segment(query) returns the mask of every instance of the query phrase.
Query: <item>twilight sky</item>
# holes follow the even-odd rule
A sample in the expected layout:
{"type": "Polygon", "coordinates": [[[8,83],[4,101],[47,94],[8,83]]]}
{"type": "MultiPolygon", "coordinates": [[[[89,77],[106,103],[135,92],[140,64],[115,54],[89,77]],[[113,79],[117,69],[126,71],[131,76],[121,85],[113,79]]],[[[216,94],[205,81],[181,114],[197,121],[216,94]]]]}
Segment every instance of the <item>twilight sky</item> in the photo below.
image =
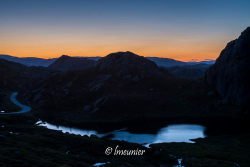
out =
{"type": "Polygon", "coordinates": [[[121,51],[131,51],[144,56],[149,56],[168,57],[180,60],[188,61],[194,59],[200,60],[217,58],[221,50],[225,47],[226,43],[238,37],[240,33],[248,26],[250,26],[250,0],[0,0],[0,54],[7,54],[22,57],[41,57],[46,58],[57,57],[63,54],[67,54],[73,56],[104,56],[112,52],[121,51]]]}

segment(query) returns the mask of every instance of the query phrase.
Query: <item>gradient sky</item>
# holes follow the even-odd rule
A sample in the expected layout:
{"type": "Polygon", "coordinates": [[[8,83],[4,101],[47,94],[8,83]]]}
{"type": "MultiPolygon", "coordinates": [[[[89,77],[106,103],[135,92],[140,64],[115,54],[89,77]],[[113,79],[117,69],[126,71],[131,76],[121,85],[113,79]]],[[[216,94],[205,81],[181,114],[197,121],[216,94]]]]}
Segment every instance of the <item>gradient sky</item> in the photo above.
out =
{"type": "Polygon", "coordinates": [[[250,24],[250,0],[0,0],[0,54],[7,54],[22,57],[41,57],[46,58],[57,57],[63,54],[67,54],[73,56],[104,56],[112,52],[121,51],[131,51],[144,56],[149,56],[168,57],[186,61],[194,59],[200,60],[217,58],[221,50],[225,47],[226,43],[238,37],[241,32],[250,24]]]}

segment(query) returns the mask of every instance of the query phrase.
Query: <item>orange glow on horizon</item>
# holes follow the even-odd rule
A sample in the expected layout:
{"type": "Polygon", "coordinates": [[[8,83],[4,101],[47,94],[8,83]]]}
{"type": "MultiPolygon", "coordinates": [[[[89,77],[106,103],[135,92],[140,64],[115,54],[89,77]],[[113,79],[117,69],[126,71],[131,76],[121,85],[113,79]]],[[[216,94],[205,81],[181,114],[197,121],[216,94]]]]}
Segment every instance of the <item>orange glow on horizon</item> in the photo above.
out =
{"type": "Polygon", "coordinates": [[[53,29],[33,29],[29,31],[25,29],[20,29],[20,32],[18,31],[7,32],[0,34],[1,39],[0,42],[0,54],[6,54],[18,57],[28,57],[51,58],[59,57],[62,55],[89,57],[94,57],[96,56],[103,57],[111,53],[121,51],[130,51],[142,56],[149,57],[161,57],[170,58],[183,61],[190,61],[195,60],[200,61],[208,59],[216,59],[219,55],[221,51],[226,45],[226,43],[236,38],[237,34],[233,34],[227,35],[214,32],[207,34],[191,33],[187,31],[180,32],[150,31],[131,31],[117,32],[109,30],[101,32],[98,31],[94,32],[90,30],[69,32],[58,29],[57,31],[53,29]]]}
{"type": "Polygon", "coordinates": [[[17,57],[30,57],[47,58],[45,59],[59,57],[62,55],[76,56],[85,57],[103,57],[111,53],[121,51],[130,51],[141,56],[148,57],[156,57],[171,58],[176,60],[185,61],[194,61],[192,60],[200,61],[208,59],[216,59],[219,55],[224,46],[220,46],[222,47],[208,48],[197,47],[195,48],[183,48],[185,47],[175,48],[176,47],[163,49],[138,48],[123,49],[119,47],[117,48],[103,48],[99,47],[97,51],[93,48],[84,50],[84,49],[80,50],[79,48],[65,48],[59,49],[56,47],[48,47],[34,48],[30,47],[30,48],[26,47],[22,48],[16,47],[12,47],[12,49],[5,47],[5,49],[0,48],[0,54],[5,54],[17,57]]]}
{"type": "MultiPolygon", "coordinates": [[[[34,53],[10,52],[2,53],[0,54],[4,54],[17,57],[34,57],[47,59],[60,57],[62,55],[66,55],[78,57],[104,57],[111,53],[118,52],[122,50],[116,50],[108,52],[107,52],[103,54],[96,52],[87,53],[83,52],[81,55],[81,53],[67,52],[62,52],[58,53],[54,52],[44,52],[42,53],[44,54],[32,52],[34,53]]],[[[138,52],[129,50],[123,50],[126,51],[130,51],[141,56],[148,57],[156,57],[169,58],[181,61],[195,61],[212,60],[216,59],[219,55],[220,50],[218,53],[210,54],[206,54],[202,53],[202,56],[196,57],[192,55],[194,54],[182,56],[183,54],[182,55],[177,53],[167,53],[159,54],[161,53],[155,54],[153,53],[149,54],[141,52],[142,53],[138,52]]],[[[201,54],[200,52],[199,56],[201,54]]]]}
{"type": "Polygon", "coordinates": [[[208,59],[216,59],[219,55],[221,51],[225,46],[227,42],[233,38],[229,37],[220,40],[216,40],[207,36],[203,37],[195,37],[177,38],[172,37],[167,39],[153,38],[151,39],[142,37],[134,39],[130,37],[128,39],[124,38],[117,38],[104,36],[102,37],[79,37],[63,35],[48,36],[44,35],[44,36],[39,35],[37,36],[31,34],[22,38],[20,36],[11,38],[8,35],[4,36],[0,42],[0,54],[5,54],[18,57],[28,57],[51,58],[59,57],[62,55],[89,57],[97,57],[95,56],[103,57],[111,53],[121,51],[130,51],[145,57],[161,57],[170,58],[182,61],[194,61],[192,60],[200,61],[208,59]]]}

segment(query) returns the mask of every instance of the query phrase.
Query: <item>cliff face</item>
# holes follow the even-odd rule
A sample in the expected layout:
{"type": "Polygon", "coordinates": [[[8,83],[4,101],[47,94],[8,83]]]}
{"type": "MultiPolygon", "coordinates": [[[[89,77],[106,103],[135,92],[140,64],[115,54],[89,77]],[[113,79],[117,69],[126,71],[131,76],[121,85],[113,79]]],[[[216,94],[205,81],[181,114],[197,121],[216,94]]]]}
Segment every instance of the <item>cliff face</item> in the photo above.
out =
{"type": "Polygon", "coordinates": [[[206,80],[210,85],[214,86],[218,93],[224,98],[225,102],[227,102],[238,105],[247,105],[250,101],[250,26],[244,31],[242,32],[239,38],[228,43],[226,47],[222,51],[219,57],[216,62],[213,66],[208,69],[206,76],[206,80]]]}

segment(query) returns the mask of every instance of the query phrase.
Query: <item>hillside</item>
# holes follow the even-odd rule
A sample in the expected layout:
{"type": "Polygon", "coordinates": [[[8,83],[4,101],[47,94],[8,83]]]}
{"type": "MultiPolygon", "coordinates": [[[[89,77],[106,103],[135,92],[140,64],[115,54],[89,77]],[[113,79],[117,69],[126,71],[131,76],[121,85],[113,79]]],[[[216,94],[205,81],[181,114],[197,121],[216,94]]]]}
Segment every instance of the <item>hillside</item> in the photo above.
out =
{"type": "Polygon", "coordinates": [[[199,80],[190,80],[178,79],[159,67],[153,62],[143,57],[130,52],[119,52],[110,54],[98,61],[96,67],[90,69],[79,71],[72,71],[58,74],[45,80],[35,89],[33,89],[25,95],[39,117],[70,124],[78,124],[75,126],[80,126],[84,123],[93,121],[102,122],[108,121],[128,120],[140,118],[155,118],[202,115],[207,115],[209,107],[203,107],[212,105],[214,96],[207,96],[208,90],[205,84],[199,80]]]}
{"type": "Polygon", "coordinates": [[[80,70],[84,70],[95,66],[96,65],[96,61],[87,58],[75,57],[71,57],[66,55],[62,55],[64,56],[59,57],[56,61],[49,65],[48,68],[54,70],[64,72],[69,71],[80,70]]]}
{"type": "Polygon", "coordinates": [[[0,59],[3,59],[9,61],[18,63],[28,66],[35,66],[46,67],[48,66],[56,60],[56,58],[47,59],[32,57],[18,57],[7,55],[0,54],[0,59]]]}
{"type": "Polygon", "coordinates": [[[0,79],[0,89],[3,90],[10,90],[14,91],[21,90],[27,90],[35,85],[35,83],[39,82],[39,81],[48,77],[54,74],[54,72],[42,67],[28,67],[24,65],[17,63],[0,59],[0,74],[1,72],[0,79]]]}

